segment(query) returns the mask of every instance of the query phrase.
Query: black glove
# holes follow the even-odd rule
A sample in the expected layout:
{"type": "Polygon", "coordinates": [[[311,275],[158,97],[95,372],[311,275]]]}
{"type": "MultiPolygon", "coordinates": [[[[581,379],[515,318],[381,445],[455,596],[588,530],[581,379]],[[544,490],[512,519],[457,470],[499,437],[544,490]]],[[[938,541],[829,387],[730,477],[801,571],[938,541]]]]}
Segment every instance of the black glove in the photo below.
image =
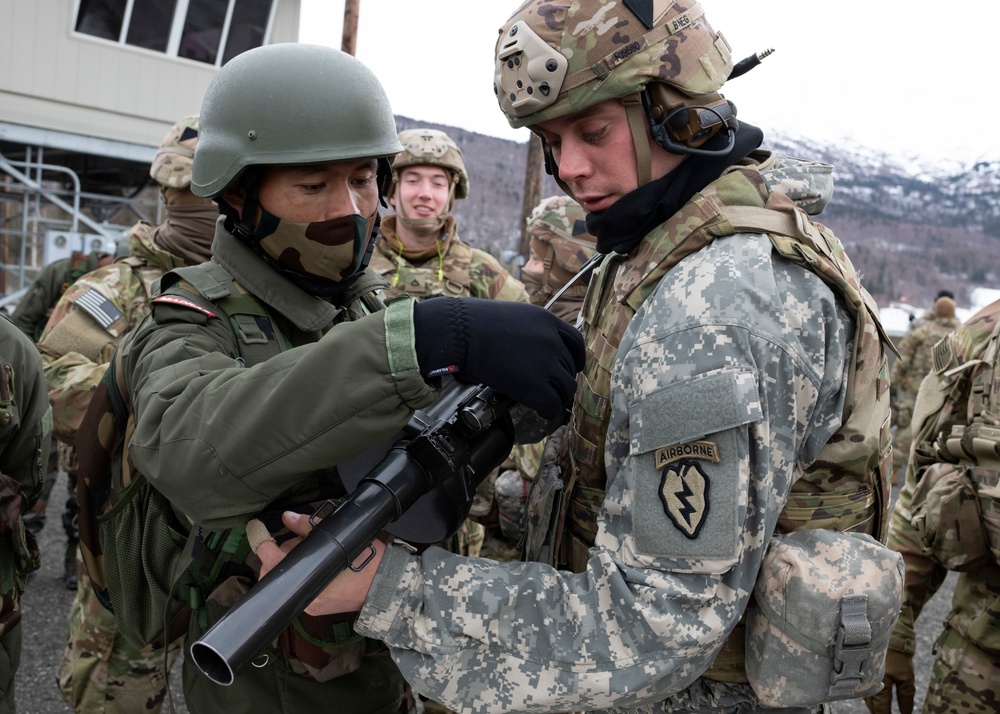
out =
{"type": "Polygon", "coordinates": [[[470,298],[438,297],[414,305],[415,348],[421,374],[426,378],[450,372],[466,382],[486,385],[537,411],[543,418],[554,419],[569,405],[576,388],[576,373],[582,369],[585,361],[583,337],[574,327],[540,307],[528,304],[470,298]]]}

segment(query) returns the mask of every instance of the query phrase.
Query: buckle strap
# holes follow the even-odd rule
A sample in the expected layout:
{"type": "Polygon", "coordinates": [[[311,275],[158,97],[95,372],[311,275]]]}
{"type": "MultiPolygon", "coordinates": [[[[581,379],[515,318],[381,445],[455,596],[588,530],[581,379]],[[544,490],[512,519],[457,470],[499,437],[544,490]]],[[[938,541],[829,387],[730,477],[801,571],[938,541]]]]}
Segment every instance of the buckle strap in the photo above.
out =
{"type": "Polygon", "coordinates": [[[868,595],[854,595],[842,597],[840,623],[833,659],[833,669],[830,674],[830,684],[829,695],[834,696],[850,695],[862,683],[865,668],[871,657],[872,652],[871,647],[872,629],[867,614],[868,595]]]}

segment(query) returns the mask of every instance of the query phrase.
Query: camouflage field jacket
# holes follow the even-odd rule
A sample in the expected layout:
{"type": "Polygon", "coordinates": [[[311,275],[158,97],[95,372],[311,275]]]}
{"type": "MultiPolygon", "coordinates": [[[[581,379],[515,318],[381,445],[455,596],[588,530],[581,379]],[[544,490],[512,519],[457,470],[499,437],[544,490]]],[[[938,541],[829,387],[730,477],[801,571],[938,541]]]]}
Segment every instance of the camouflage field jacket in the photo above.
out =
{"type": "MultiPolygon", "coordinates": [[[[610,417],[605,445],[606,489],[586,570],[573,574],[539,563],[498,563],[463,558],[431,548],[418,557],[393,546],[383,560],[356,629],[388,643],[403,673],[416,690],[455,709],[481,712],[611,710],[670,712],[755,704],[749,685],[708,681],[700,676],[712,662],[747,605],[763,554],[796,482],[843,424],[856,323],[842,300],[808,265],[779,256],[767,234],[738,233],[706,243],[669,269],[636,309],[617,351],[601,356],[610,375],[610,417]],[[682,468],[698,470],[710,487],[686,495],[664,488],[665,479],[682,468]]],[[[680,215],[707,220],[691,202],[627,256],[609,256],[591,282],[585,312],[599,316],[624,270],[651,270],[655,264],[632,265],[648,257],[647,241],[670,241],[680,215]]],[[[732,202],[745,194],[734,174],[727,174],[705,189],[732,202]]],[[[884,384],[884,440],[888,451],[888,384],[884,384]]],[[[760,191],[764,184],[751,165],[742,172],[760,191]]],[[[589,362],[594,356],[593,335],[586,332],[589,362]]],[[[880,436],[871,435],[877,455],[880,436]]]]}
{"type": "Polygon", "coordinates": [[[383,276],[389,285],[384,292],[388,298],[405,292],[418,300],[434,296],[471,297],[509,301],[528,302],[528,297],[523,284],[511,276],[492,255],[469,245],[458,237],[454,217],[448,218],[443,238],[444,252],[416,263],[403,257],[395,227],[395,216],[387,216],[382,221],[369,267],[383,276]]]}

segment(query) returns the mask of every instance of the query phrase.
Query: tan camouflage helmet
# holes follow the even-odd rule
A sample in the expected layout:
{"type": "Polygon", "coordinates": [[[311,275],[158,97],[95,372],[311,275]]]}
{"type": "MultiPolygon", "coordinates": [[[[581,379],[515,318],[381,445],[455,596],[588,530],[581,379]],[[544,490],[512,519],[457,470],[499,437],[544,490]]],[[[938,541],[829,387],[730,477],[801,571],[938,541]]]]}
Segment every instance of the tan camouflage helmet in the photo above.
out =
{"type": "Polygon", "coordinates": [[[553,258],[557,266],[571,276],[580,270],[585,262],[592,256],[596,248],[596,238],[586,230],[586,212],[578,203],[568,196],[551,196],[543,199],[533,210],[526,223],[530,238],[540,256],[544,260],[547,253],[553,258]]]}
{"type": "Polygon", "coordinates": [[[190,187],[194,152],[198,141],[199,119],[197,115],[185,117],[173,125],[164,137],[150,167],[150,176],[163,187],[186,189],[190,187]]]}
{"type": "Polygon", "coordinates": [[[427,128],[408,129],[399,133],[398,137],[403,149],[394,159],[392,164],[393,176],[388,195],[393,196],[398,183],[398,175],[401,169],[411,166],[421,166],[430,165],[442,167],[450,173],[454,189],[454,199],[465,199],[469,194],[469,181],[461,151],[457,145],[448,135],[441,131],[427,128]]]}
{"type": "Polygon", "coordinates": [[[635,145],[639,186],[650,181],[649,143],[644,134],[648,116],[656,143],[674,153],[720,153],[699,148],[729,122],[735,121],[733,107],[718,93],[733,69],[731,50],[723,35],[713,30],[696,0],[527,0],[501,29],[495,50],[496,62],[494,88],[500,107],[512,127],[528,127],[582,110],[610,99],[622,99],[627,111],[635,145]]]}
{"type": "Polygon", "coordinates": [[[529,126],[583,109],[605,100],[633,94],[652,82],[666,83],[693,99],[718,92],[733,69],[731,50],[723,35],[710,28],[701,6],[695,1],[563,0],[527,0],[502,28],[496,47],[495,93],[512,127],[529,126]]]}

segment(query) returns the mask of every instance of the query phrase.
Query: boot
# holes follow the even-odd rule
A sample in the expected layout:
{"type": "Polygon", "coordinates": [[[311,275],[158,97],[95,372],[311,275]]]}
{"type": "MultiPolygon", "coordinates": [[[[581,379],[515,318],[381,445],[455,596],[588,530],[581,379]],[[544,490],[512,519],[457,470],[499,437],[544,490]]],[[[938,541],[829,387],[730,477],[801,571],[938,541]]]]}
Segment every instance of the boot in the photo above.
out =
{"type": "Polygon", "coordinates": [[[76,591],[78,587],[77,562],[77,553],[79,541],[74,539],[68,539],[66,549],[64,564],[64,582],[67,589],[71,591],[76,591]]]}

